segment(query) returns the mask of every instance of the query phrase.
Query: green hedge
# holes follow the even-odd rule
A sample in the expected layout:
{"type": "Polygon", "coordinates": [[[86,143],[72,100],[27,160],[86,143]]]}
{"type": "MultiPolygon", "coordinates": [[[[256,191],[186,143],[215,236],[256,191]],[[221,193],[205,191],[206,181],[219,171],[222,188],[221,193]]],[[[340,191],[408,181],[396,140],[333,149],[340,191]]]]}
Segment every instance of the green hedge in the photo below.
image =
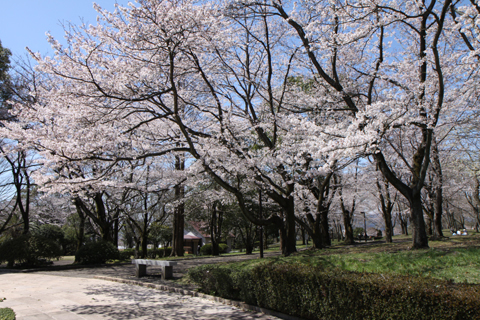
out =
{"type": "Polygon", "coordinates": [[[0,308],[0,320],[15,320],[16,318],[15,312],[10,308],[0,308]]]}
{"type": "Polygon", "coordinates": [[[23,267],[31,267],[43,265],[48,260],[59,258],[62,254],[62,250],[60,245],[57,241],[33,234],[27,234],[2,242],[0,245],[0,263],[7,262],[11,267],[15,263],[23,267]]]}
{"type": "MultiPolygon", "coordinates": [[[[204,245],[200,248],[200,253],[203,255],[211,255],[212,253],[212,245],[213,244],[209,243],[204,245]]],[[[219,246],[219,253],[227,253],[228,251],[228,245],[223,243],[220,243],[219,246]]]]}
{"type": "Polygon", "coordinates": [[[101,240],[96,242],[90,242],[83,245],[78,251],[75,256],[75,262],[79,264],[87,265],[94,264],[102,264],[110,260],[114,260],[119,258],[119,250],[110,242],[101,240]]]}
{"type": "Polygon", "coordinates": [[[458,284],[435,279],[417,277],[384,275],[371,273],[359,273],[340,270],[327,270],[298,264],[264,264],[249,270],[237,271],[221,265],[214,266],[210,265],[202,266],[189,270],[189,277],[199,285],[203,292],[242,301],[255,305],[306,319],[480,319],[480,285],[458,284]]]}

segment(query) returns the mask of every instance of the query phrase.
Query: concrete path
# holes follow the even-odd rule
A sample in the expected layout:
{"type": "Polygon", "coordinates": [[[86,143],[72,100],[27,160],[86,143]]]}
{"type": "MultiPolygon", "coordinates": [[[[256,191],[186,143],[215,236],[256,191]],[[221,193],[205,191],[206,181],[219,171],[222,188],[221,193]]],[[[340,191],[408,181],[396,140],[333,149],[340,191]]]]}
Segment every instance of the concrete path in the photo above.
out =
{"type": "Polygon", "coordinates": [[[154,320],[173,319],[196,319],[200,320],[221,319],[245,320],[249,319],[268,320],[279,319],[275,317],[248,312],[229,306],[199,298],[187,296],[135,286],[100,280],[82,276],[78,277],[61,275],[55,275],[56,271],[47,273],[0,273],[0,298],[7,298],[0,303],[0,307],[10,307],[16,312],[17,320],[33,320],[56,319],[62,320],[85,319],[91,320],[106,319],[150,319],[154,320]]]}

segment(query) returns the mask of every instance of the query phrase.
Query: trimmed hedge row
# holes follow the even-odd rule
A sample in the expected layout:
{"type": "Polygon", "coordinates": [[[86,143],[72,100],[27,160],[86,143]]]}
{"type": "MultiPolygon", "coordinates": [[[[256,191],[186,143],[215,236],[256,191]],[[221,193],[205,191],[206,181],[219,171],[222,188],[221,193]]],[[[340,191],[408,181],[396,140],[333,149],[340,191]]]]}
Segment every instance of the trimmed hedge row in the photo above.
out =
{"type": "Polygon", "coordinates": [[[397,276],[368,273],[351,272],[335,269],[324,269],[296,264],[275,264],[267,263],[249,270],[235,271],[221,265],[207,265],[188,270],[190,278],[199,285],[203,292],[237,300],[306,319],[480,319],[480,285],[457,284],[436,279],[406,276],[397,276]]]}
{"type": "Polygon", "coordinates": [[[14,311],[10,308],[0,308],[0,320],[14,320],[16,319],[16,315],[14,311]]]}

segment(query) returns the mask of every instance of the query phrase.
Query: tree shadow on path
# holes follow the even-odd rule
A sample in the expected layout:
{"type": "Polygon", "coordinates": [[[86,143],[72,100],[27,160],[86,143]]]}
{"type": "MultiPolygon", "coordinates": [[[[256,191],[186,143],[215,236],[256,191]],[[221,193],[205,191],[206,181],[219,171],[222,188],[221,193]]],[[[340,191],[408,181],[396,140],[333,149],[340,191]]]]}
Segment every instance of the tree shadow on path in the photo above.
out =
{"type": "Polygon", "coordinates": [[[217,319],[231,319],[235,320],[258,319],[264,320],[277,318],[261,314],[257,314],[243,311],[233,307],[212,302],[204,299],[187,296],[140,287],[125,285],[112,286],[110,285],[96,285],[87,287],[86,296],[92,296],[92,303],[75,307],[69,307],[68,311],[81,315],[100,315],[108,319],[177,319],[181,320],[186,319],[200,319],[204,320],[217,319]]]}

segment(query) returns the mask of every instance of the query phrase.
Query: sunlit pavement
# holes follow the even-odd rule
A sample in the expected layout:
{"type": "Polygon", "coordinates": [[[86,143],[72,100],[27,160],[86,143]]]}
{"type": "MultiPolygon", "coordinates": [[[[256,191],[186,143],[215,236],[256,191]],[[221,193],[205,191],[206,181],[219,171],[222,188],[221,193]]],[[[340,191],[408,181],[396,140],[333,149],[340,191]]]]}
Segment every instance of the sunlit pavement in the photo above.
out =
{"type": "Polygon", "coordinates": [[[30,320],[57,319],[61,320],[80,319],[213,319],[258,319],[265,320],[278,318],[270,316],[248,312],[229,306],[204,299],[135,286],[106,281],[92,278],[56,276],[54,271],[48,274],[30,273],[0,273],[0,298],[5,298],[0,307],[11,307],[15,312],[18,320],[30,320]]]}

